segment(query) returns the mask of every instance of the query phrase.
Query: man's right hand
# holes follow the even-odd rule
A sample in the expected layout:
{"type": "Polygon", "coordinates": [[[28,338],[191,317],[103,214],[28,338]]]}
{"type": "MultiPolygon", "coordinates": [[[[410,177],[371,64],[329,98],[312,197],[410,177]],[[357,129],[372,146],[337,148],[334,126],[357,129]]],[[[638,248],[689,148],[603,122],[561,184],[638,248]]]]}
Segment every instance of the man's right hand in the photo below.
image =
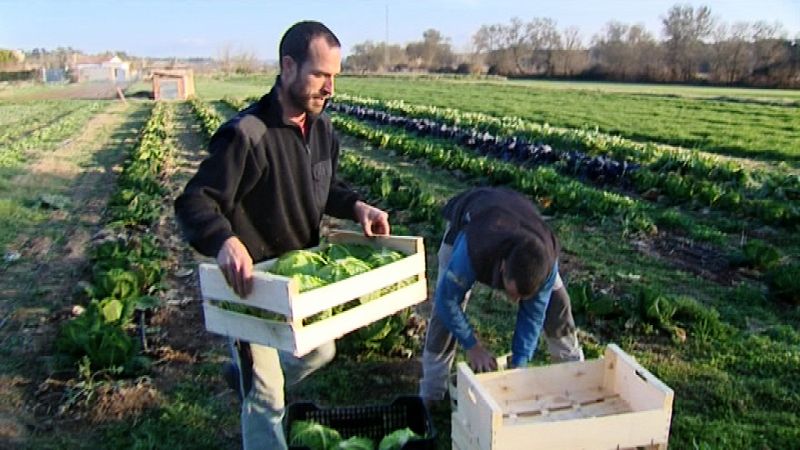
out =
{"type": "Polygon", "coordinates": [[[492,354],[485,349],[480,342],[479,342],[467,351],[467,355],[469,362],[469,364],[473,371],[477,373],[497,370],[497,361],[493,354],[492,354]]]}
{"type": "Polygon", "coordinates": [[[229,237],[223,244],[217,256],[217,263],[220,269],[223,273],[228,283],[237,295],[243,298],[250,294],[252,287],[252,274],[253,264],[252,259],[243,243],[236,237],[229,237]]]}

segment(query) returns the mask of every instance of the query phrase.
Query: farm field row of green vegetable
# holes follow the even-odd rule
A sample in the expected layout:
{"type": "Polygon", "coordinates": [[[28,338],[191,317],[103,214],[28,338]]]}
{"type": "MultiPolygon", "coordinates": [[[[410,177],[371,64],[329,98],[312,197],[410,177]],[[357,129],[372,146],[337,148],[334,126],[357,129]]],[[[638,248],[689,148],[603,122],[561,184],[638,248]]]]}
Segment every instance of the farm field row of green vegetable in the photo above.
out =
{"type": "Polygon", "coordinates": [[[25,128],[30,120],[35,120],[40,116],[46,113],[53,108],[64,108],[68,105],[57,102],[40,101],[34,102],[18,102],[0,101],[0,126],[4,127],[3,134],[7,133],[6,127],[12,127],[18,124],[25,128]]]}
{"type": "Polygon", "coordinates": [[[800,93],[796,90],[760,88],[749,88],[706,86],[695,86],[671,84],[658,84],[636,83],[577,81],[534,80],[517,80],[512,79],[501,83],[517,84],[527,87],[556,90],[560,89],[573,90],[585,90],[612,93],[645,94],[673,97],[677,96],[693,98],[700,98],[771,104],[786,105],[800,102],[800,93]]]}
{"type": "Polygon", "coordinates": [[[703,157],[687,152],[668,151],[654,146],[645,146],[615,137],[588,135],[580,131],[554,130],[523,122],[514,122],[480,114],[463,114],[456,110],[442,110],[433,107],[410,105],[400,102],[384,103],[369,99],[338,96],[332,110],[372,123],[415,132],[421,136],[436,138],[445,146],[450,145],[473,149],[478,154],[531,166],[553,164],[560,172],[604,184],[621,184],[649,197],[670,204],[692,204],[696,209],[710,207],[758,219],[770,224],[795,226],[800,218],[800,210],[795,205],[800,196],[800,176],[750,169],[712,157],[703,157]],[[569,150],[579,144],[586,152],[569,150]],[[553,145],[554,149],[542,146],[542,142],[553,145]]]}
{"type": "Polygon", "coordinates": [[[8,134],[0,135],[0,168],[9,168],[18,166],[29,157],[28,152],[37,152],[46,151],[59,145],[79,131],[88,121],[91,117],[109,106],[108,102],[84,102],[60,103],[54,110],[52,115],[48,114],[43,121],[32,121],[13,125],[7,130],[8,134]]]}
{"type": "Polygon", "coordinates": [[[797,187],[799,174],[784,167],[769,165],[754,166],[749,159],[743,163],[738,160],[688,149],[649,142],[640,142],[591,130],[581,129],[559,128],[511,116],[496,116],[479,112],[465,112],[455,108],[445,108],[396,100],[384,101],[372,98],[340,94],[335,97],[336,104],[344,104],[417,119],[431,119],[449,126],[470,127],[504,138],[515,137],[557,146],[562,152],[579,151],[594,155],[641,164],[656,172],[675,172],[715,181],[733,183],[736,187],[747,189],[752,195],[769,196],[775,188],[770,185],[797,187]]]}
{"type": "Polygon", "coordinates": [[[80,373],[108,372],[117,375],[136,375],[145,371],[150,362],[139,354],[145,333],[145,311],[152,310],[160,304],[157,295],[163,274],[162,264],[166,256],[156,237],[146,230],[161,218],[164,205],[161,200],[165,192],[162,180],[163,172],[169,163],[171,152],[167,142],[172,110],[166,103],[155,103],[141,133],[138,144],[132,151],[118,180],[117,190],[109,202],[109,221],[99,237],[95,239],[91,251],[92,279],[84,287],[83,298],[85,311],[75,318],[64,323],[55,342],[56,358],[67,367],[78,367],[80,373]],[[130,332],[137,320],[140,338],[132,336],[130,332]]]}
{"type": "Polygon", "coordinates": [[[698,224],[678,211],[657,212],[648,204],[621,194],[600,190],[559,174],[550,167],[522,168],[515,164],[483,157],[427,139],[417,137],[404,131],[391,131],[362,124],[357,121],[336,115],[333,123],[343,132],[434,166],[467,173],[476,179],[485,178],[493,184],[504,184],[535,197],[545,212],[568,212],[596,218],[616,218],[625,224],[626,232],[650,234],[656,232],[656,224],[676,227],[697,238],[718,241],[722,240],[722,233],[718,230],[698,224]]]}
{"type": "Polygon", "coordinates": [[[404,100],[411,103],[455,108],[467,112],[478,112],[499,116],[515,116],[530,121],[549,124],[556,127],[595,129],[639,141],[649,141],[681,146],[704,151],[776,162],[784,161],[796,168],[800,159],[796,143],[800,138],[800,108],[795,105],[780,106],[746,103],[729,100],[659,96],[562,89],[546,89],[538,85],[534,88],[513,83],[481,82],[464,83],[448,80],[416,80],[409,82],[378,78],[342,77],[337,81],[337,92],[388,100],[404,100]]]}
{"type": "Polygon", "coordinates": [[[19,121],[5,125],[4,129],[0,134],[0,145],[5,145],[14,140],[18,140],[36,131],[58,122],[64,118],[82,107],[80,103],[74,103],[71,105],[61,102],[51,104],[49,108],[44,109],[31,116],[23,114],[19,121]]]}
{"type": "MultiPolygon", "coordinates": [[[[56,197],[31,198],[29,189],[20,189],[18,178],[26,176],[27,166],[48,154],[78,135],[89,121],[97,114],[106,109],[110,105],[102,102],[50,102],[46,101],[4,105],[24,116],[30,117],[40,114],[49,114],[49,110],[56,111],[59,118],[25,134],[19,131],[26,129],[26,123],[21,121],[3,131],[13,134],[17,134],[19,138],[6,140],[0,137],[0,248],[12,242],[20,231],[46,219],[49,215],[40,207],[49,200],[58,203],[59,195],[54,192],[46,193],[56,197]],[[26,113],[26,104],[35,113],[26,113]]],[[[38,186],[40,190],[49,186],[38,186]]],[[[51,206],[57,210],[58,204],[51,206]]]]}

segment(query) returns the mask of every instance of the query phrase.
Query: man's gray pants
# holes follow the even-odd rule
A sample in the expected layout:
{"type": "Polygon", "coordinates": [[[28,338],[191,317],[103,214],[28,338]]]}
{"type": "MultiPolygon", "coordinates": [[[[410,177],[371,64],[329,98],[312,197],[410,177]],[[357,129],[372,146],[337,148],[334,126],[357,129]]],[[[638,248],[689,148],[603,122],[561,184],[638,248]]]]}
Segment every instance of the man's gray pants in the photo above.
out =
{"type": "Polygon", "coordinates": [[[244,450],[268,449],[283,450],[288,448],[282,425],[285,410],[284,387],[293,385],[332,360],[335,355],[335,343],[332,341],[301,357],[274,348],[251,343],[237,347],[231,339],[230,344],[233,361],[239,369],[239,386],[244,390],[241,411],[242,442],[244,450]],[[252,371],[248,373],[248,365],[252,371]]]}
{"type": "MultiPolygon", "coordinates": [[[[436,314],[436,308],[432,307],[426,337],[422,360],[423,373],[420,382],[420,396],[427,402],[443,399],[448,389],[448,378],[456,355],[457,341],[436,314]]],[[[549,353],[553,362],[582,361],[585,357],[577,339],[577,332],[571,310],[569,298],[560,275],[557,275],[543,326],[549,353]]],[[[437,287],[443,276],[452,256],[452,246],[442,242],[438,254],[438,266],[437,287]]],[[[468,290],[461,308],[466,308],[470,294],[468,290]]]]}

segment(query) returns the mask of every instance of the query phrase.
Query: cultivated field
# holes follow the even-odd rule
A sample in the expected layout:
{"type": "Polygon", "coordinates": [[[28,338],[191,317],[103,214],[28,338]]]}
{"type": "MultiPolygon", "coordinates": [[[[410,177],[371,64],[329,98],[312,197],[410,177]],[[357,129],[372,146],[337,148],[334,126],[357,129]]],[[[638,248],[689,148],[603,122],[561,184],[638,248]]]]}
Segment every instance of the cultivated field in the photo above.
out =
{"type": "MultiPolygon", "coordinates": [[[[430,281],[436,276],[435,254],[443,227],[437,210],[452,194],[475,185],[506,185],[523,192],[538,203],[562,241],[561,261],[587,357],[598,357],[607,343],[616,343],[676,391],[670,444],[673,449],[793,449],[800,440],[800,98],[797,92],[563,82],[341,77],[329,113],[343,140],[339,173],[369,200],[390,211],[394,233],[425,236],[430,281]]],[[[128,100],[79,100],[65,88],[35,88],[0,95],[0,243],[4,256],[0,275],[0,448],[128,448],[239,449],[238,401],[219,376],[219,363],[227,358],[224,339],[204,332],[197,282],[197,256],[180,240],[171,204],[204,155],[207,140],[220,123],[269,89],[274,77],[197,78],[197,101],[155,104],[137,93],[148,85],[131,85],[128,100]],[[87,310],[75,319],[75,304],[87,310]]],[[[335,361],[288,392],[287,401],[312,400],[323,406],[388,402],[398,394],[416,393],[421,338],[430,306],[429,301],[372,329],[340,340],[335,361]]],[[[481,337],[499,354],[509,350],[515,308],[499,295],[479,288],[470,303],[470,314],[481,337]]],[[[449,408],[433,410],[440,448],[449,448],[449,408]]],[[[538,352],[535,364],[547,364],[546,352],[538,352]]],[[[355,229],[353,224],[332,221],[329,226],[355,229]]]]}

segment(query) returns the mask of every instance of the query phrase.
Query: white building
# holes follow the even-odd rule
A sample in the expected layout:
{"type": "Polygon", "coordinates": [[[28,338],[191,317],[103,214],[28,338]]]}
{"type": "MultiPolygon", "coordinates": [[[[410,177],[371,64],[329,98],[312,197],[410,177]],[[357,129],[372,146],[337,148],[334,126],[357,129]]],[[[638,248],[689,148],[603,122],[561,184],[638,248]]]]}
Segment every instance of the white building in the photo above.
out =
{"type": "Polygon", "coordinates": [[[102,58],[100,59],[89,57],[83,57],[80,61],[76,61],[75,68],[78,82],[101,81],[126,82],[131,76],[130,69],[130,63],[121,60],[117,55],[109,59],[102,58]]]}

